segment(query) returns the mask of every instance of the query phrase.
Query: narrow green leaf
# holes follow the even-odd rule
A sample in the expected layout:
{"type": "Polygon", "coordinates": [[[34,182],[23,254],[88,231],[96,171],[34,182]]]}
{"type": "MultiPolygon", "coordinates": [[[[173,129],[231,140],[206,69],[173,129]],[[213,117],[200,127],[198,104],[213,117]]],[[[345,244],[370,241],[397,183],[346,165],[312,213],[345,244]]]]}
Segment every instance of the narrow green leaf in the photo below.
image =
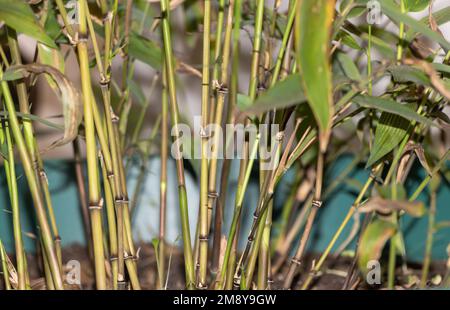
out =
{"type": "Polygon", "coordinates": [[[341,43],[353,49],[358,50],[362,50],[362,48],[360,45],[352,35],[342,30],[337,33],[336,38],[337,41],[341,40],[341,43]]]}
{"type": "Polygon", "coordinates": [[[370,223],[367,227],[362,236],[359,247],[358,256],[358,265],[360,270],[365,274],[369,271],[368,267],[368,263],[372,260],[379,260],[381,256],[384,247],[387,241],[394,235],[396,231],[396,227],[393,223],[382,220],[377,218],[370,223]]]}
{"type": "Polygon", "coordinates": [[[407,83],[411,82],[417,84],[425,86],[432,86],[429,77],[421,70],[417,68],[405,65],[400,65],[398,66],[392,66],[387,69],[388,72],[391,73],[393,80],[398,83],[407,83]]]}
{"type": "Polygon", "coordinates": [[[241,110],[251,114],[258,114],[273,109],[280,109],[295,105],[306,100],[301,85],[301,78],[299,74],[293,74],[278,82],[272,87],[261,95],[252,103],[249,101],[238,98],[238,106],[241,110]]]}
{"type": "Polygon", "coordinates": [[[432,63],[432,65],[436,71],[438,71],[444,73],[450,73],[450,66],[445,64],[439,63],[432,63]]]}
{"type": "MultiPolygon", "coordinates": [[[[436,22],[438,26],[440,26],[450,21],[450,6],[447,6],[435,12],[433,12],[433,17],[436,22]]],[[[413,29],[409,29],[407,30],[405,38],[409,41],[411,41],[417,34],[419,32],[413,29]]],[[[428,15],[419,20],[419,22],[423,24],[428,28],[430,24],[429,20],[428,15]]]]}
{"type": "Polygon", "coordinates": [[[360,16],[366,11],[367,0],[342,0],[340,4],[339,9],[340,13],[342,14],[344,10],[348,7],[349,3],[352,2],[350,5],[352,6],[347,16],[348,18],[352,18],[360,16]]]}
{"type": "Polygon", "coordinates": [[[50,47],[56,48],[57,47],[55,43],[46,33],[41,25],[37,21],[34,16],[33,12],[28,4],[21,0],[0,0],[0,21],[3,21],[5,24],[14,29],[19,33],[22,33],[34,38],[40,42],[44,43],[50,47]]]}
{"type": "Polygon", "coordinates": [[[237,96],[237,105],[239,109],[243,111],[250,110],[250,109],[253,105],[252,101],[249,96],[246,95],[241,93],[238,93],[237,96]]]}
{"type": "Polygon", "coordinates": [[[161,70],[161,63],[162,55],[161,48],[153,41],[149,39],[134,32],[131,32],[129,40],[129,54],[133,57],[149,65],[157,70],[161,70]]]}
{"type": "Polygon", "coordinates": [[[345,53],[339,52],[336,56],[339,63],[342,69],[347,77],[354,81],[359,81],[362,79],[358,69],[354,62],[352,58],[345,53]]]}
{"type": "Polygon", "coordinates": [[[374,141],[372,149],[369,158],[367,162],[366,167],[370,167],[371,166],[391,151],[397,146],[398,146],[406,134],[410,123],[408,120],[400,116],[389,113],[383,112],[378,123],[376,128],[374,141]]]}
{"type": "Polygon", "coordinates": [[[302,0],[297,7],[297,59],[303,78],[302,78],[305,93],[319,127],[320,147],[322,151],[326,148],[331,130],[331,122],[333,113],[332,90],[332,80],[329,59],[329,49],[331,28],[335,9],[335,0],[302,0]]]}
{"type": "Polygon", "coordinates": [[[400,8],[394,4],[393,0],[380,0],[382,11],[385,14],[390,18],[398,23],[402,22],[413,30],[426,36],[433,41],[439,43],[442,47],[446,49],[450,49],[450,43],[440,34],[427,27],[425,24],[413,18],[406,14],[401,13],[400,8]]]}
{"type": "Polygon", "coordinates": [[[406,105],[391,99],[386,99],[379,97],[375,97],[363,95],[359,95],[353,98],[353,102],[354,102],[363,107],[368,108],[375,109],[379,111],[392,113],[396,115],[401,116],[409,120],[414,120],[421,123],[425,124],[429,126],[438,126],[427,118],[420,115],[410,107],[406,105]]]}
{"type": "Polygon", "coordinates": [[[405,5],[405,8],[407,12],[418,12],[423,10],[430,5],[430,0],[403,0],[405,5]]]}

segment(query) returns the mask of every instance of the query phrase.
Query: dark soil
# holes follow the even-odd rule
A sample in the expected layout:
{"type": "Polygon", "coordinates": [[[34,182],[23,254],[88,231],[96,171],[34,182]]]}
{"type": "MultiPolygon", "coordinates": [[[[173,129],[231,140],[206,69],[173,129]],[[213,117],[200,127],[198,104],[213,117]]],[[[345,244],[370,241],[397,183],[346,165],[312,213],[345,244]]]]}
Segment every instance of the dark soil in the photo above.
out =
{"type": "MultiPolygon", "coordinates": [[[[370,286],[359,276],[357,269],[350,278],[348,275],[353,266],[353,259],[346,257],[335,258],[329,257],[321,273],[317,275],[311,289],[330,290],[353,289],[378,289],[382,287],[370,286]]],[[[81,270],[81,286],[68,286],[67,289],[95,289],[93,266],[85,247],[78,245],[74,245],[63,249],[63,262],[66,263],[71,260],[76,260],[80,262],[81,270]]],[[[143,289],[156,289],[157,275],[155,252],[151,244],[139,244],[138,272],[140,279],[140,283],[143,289]]],[[[412,263],[403,266],[399,265],[396,271],[396,289],[411,289],[418,288],[421,272],[421,265],[412,263]]],[[[184,289],[184,262],[182,254],[177,248],[171,248],[171,262],[167,289],[184,289]]],[[[37,290],[46,288],[45,280],[42,276],[43,274],[41,261],[38,255],[28,255],[28,263],[29,273],[32,288],[37,290]]],[[[434,262],[430,268],[428,288],[438,287],[446,271],[446,262],[434,262]]],[[[274,277],[270,289],[282,289],[283,280],[289,264],[287,262],[274,277]]],[[[296,278],[294,288],[300,288],[302,281],[309,272],[303,267],[296,278]]],[[[308,255],[302,266],[310,266],[319,255],[308,255]]],[[[1,278],[0,287],[4,286],[1,278]]],[[[109,269],[107,275],[110,276],[109,269]]]]}

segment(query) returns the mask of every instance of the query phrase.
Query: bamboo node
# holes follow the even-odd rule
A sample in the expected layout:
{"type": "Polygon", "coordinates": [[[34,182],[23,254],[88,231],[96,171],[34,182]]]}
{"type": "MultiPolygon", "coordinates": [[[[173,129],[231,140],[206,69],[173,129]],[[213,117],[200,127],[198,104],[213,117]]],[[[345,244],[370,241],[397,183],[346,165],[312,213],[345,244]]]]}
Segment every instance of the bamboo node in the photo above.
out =
{"type": "Polygon", "coordinates": [[[202,126],[199,133],[200,134],[200,138],[207,138],[211,137],[211,134],[204,129],[203,126],[202,126]]]}
{"type": "Polygon", "coordinates": [[[42,169],[40,169],[39,172],[40,177],[45,181],[47,185],[49,184],[48,179],[46,172],[42,169]]]}
{"type": "Polygon", "coordinates": [[[208,197],[212,199],[217,199],[219,195],[217,191],[211,191],[209,192],[208,193],[208,197]]]}
{"type": "Polygon", "coordinates": [[[118,123],[120,119],[119,116],[116,115],[112,109],[112,107],[110,113],[111,117],[111,121],[114,123],[118,123]]]}
{"type": "Polygon", "coordinates": [[[113,12],[112,11],[108,11],[107,14],[105,14],[102,21],[104,22],[102,23],[104,23],[112,21],[113,16],[113,12]]]}
{"type": "Polygon", "coordinates": [[[199,239],[200,242],[207,242],[209,240],[208,236],[204,236],[200,235],[198,239],[199,239]]]}
{"type": "Polygon", "coordinates": [[[103,207],[104,201],[102,197],[98,203],[91,203],[88,208],[90,209],[88,210],[101,210],[103,207]]]}
{"type": "Polygon", "coordinates": [[[68,38],[71,45],[74,46],[78,45],[79,41],[79,36],[78,32],[76,32],[73,37],[68,33],[66,34],[68,38]]]}
{"type": "Polygon", "coordinates": [[[76,33],[78,34],[77,39],[77,43],[87,43],[88,41],[89,36],[86,32],[86,34],[76,33]]]}
{"type": "Polygon", "coordinates": [[[57,234],[54,238],[54,241],[57,242],[61,242],[61,237],[58,235],[57,234]]]}
{"type": "Polygon", "coordinates": [[[113,256],[111,255],[109,259],[111,263],[112,262],[118,260],[118,257],[117,256],[113,256]]]}
{"type": "Polygon", "coordinates": [[[317,207],[315,208],[319,208],[321,207],[323,202],[320,200],[315,200],[315,198],[312,202],[312,206],[317,207]]]}
{"type": "Polygon", "coordinates": [[[281,131],[277,133],[275,137],[275,139],[278,143],[279,142],[283,140],[285,135],[284,131],[281,131]]]}
{"type": "Polygon", "coordinates": [[[110,78],[105,77],[102,73],[101,79],[100,77],[99,83],[101,87],[107,87],[105,88],[109,87],[110,83],[110,78]]]}
{"type": "Polygon", "coordinates": [[[370,174],[370,178],[374,180],[377,183],[381,185],[382,183],[383,185],[383,182],[381,178],[377,176],[372,172],[370,174]]]}
{"type": "Polygon", "coordinates": [[[291,261],[292,263],[298,265],[296,266],[300,266],[302,264],[301,261],[295,258],[292,258],[291,261]]]}

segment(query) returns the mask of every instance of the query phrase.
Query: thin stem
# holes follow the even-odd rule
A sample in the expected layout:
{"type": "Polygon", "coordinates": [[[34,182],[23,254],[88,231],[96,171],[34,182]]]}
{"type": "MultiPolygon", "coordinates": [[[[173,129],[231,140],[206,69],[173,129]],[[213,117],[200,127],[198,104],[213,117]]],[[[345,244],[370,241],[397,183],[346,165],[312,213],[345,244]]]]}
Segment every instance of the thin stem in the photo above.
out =
{"type": "Polygon", "coordinates": [[[18,289],[22,290],[26,289],[26,278],[25,261],[26,259],[24,251],[20,220],[18,191],[13,148],[13,144],[8,123],[5,121],[1,126],[2,135],[6,138],[7,152],[8,156],[4,162],[7,179],[9,193],[12,213],[13,221],[13,230],[18,277],[18,289]]]}
{"type": "Polygon", "coordinates": [[[0,239],[0,256],[1,260],[2,270],[4,281],[5,286],[6,290],[11,290],[12,288],[11,286],[9,272],[8,267],[7,254],[4,248],[2,241],[0,239]]]}
{"type": "MultiPolygon", "coordinates": [[[[402,58],[403,53],[403,49],[404,31],[404,24],[405,23],[401,22],[399,24],[399,42],[397,46],[397,53],[396,57],[397,63],[400,63],[402,58]]],[[[401,12],[403,15],[406,11],[405,4],[404,0],[400,0],[400,6],[401,12]]]]}
{"type": "MultiPolygon", "coordinates": [[[[52,276],[56,289],[63,289],[63,284],[57,256],[53,244],[53,240],[49,224],[48,225],[47,216],[44,208],[45,204],[40,192],[39,183],[33,168],[33,164],[27,149],[26,143],[21,131],[10,90],[6,81],[2,80],[1,85],[5,101],[6,109],[9,114],[9,124],[11,128],[15,143],[16,143],[23,166],[35,207],[39,225],[42,232],[43,244],[45,251],[48,256],[52,276]]],[[[3,71],[0,67],[0,76],[3,76],[3,71]]]]}
{"type": "MultiPolygon", "coordinates": [[[[162,27],[163,35],[165,62],[167,73],[167,80],[170,103],[170,108],[173,131],[177,133],[174,139],[178,139],[179,129],[178,110],[175,81],[175,77],[172,47],[171,33],[169,19],[169,4],[168,0],[161,0],[162,27]]],[[[192,288],[195,282],[194,275],[194,265],[191,244],[188,211],[187,197],[185,183],[184,168],[183,161],[180,154],[176,155],[180,155],[176,158],[180,209],[182,224],[185,265],[186,279],[186,285],[188,288],[192,288]]]]}
{"type": "MultiPolygon", "coordinates": [[[[91,79],[89,69],[89,63],[87,45],[86,41],[82,39],[77,46],[81,76],[81,80],[84,104],[84,119],[86,139],[87,163],[89,190],[89,205],[91,218],[92,234],[94,250],[96,285],[98,289],[106,289],[106,275],[104,259],[102,220],[102,215],[101,211],[102,203],[101,193],[99,185],[100,183],[98,170],[97,149],[95,137],[95,128],[93,114],[93,106],[95,103],[93,100],[91,85],[91,79]]],[[[86,0],[81,0],[79,12],[80,19],[79,32],[79,36],[82,38],[87,38],[87,29],[86,18],[87,20],[86,0]]]]}
{"type": "Polygon", "coordinates": [[[167,175],[168,147],[169,136],[168,131],[168,98],[166,72],[165,65],[163,68],[163,84],[162,95],[161,132],[161,148],[160,152],[161,160],[160,185],[160,203],[159,226],[159,257],[158,261],[160,266],[159,273],[159,289],[164,289],[165,278],[166,254],[165,243],[167,203],[167,175]]]}
{"type": "MultiPolygon", "coordinates": [[[[309,275],[302,286],[302,290],[307,289],[313,280],[316,273],[319,272],[322,266],[341,234],[344,229],[356,211],[364,197],[366,193],[370,187],[374,179],[371,175],[367,180],[354,202],[351,208],[350,208],[341,224],[322,254],[309,275]]],[[[377,165],[372,171],[373,175],[374,175],[380,171],[382,165],[377,165]]]]}
{"type": "Polygon", "coordinates": [[[202,94],[201,107],[202,119],[201,142],[201,163],[200,186],[200,206],[199,229],[199,271],[197,281],[197,287],[202,289],[207,287],[206,281],[208,261],[208,236],[209,232],[208,225],[208,136],[206,129],[208,122],[209,90],[210,91],[209,82],[210,46],[210,35],[211,13],[211,4],[209,0],[204,0],[203,42],[203,58],[202,81],[202,94]]]}
{"type": "Polygon", "coordinates": [[[319,151],[318,155],[316,171],[316,182],[314,194],[314,198],[311,202],[312,208],[307,220],[304,232],[300,241],[300,245],[292,261],[285,279],[283,286],[286,289],[291,288],[292,282],[300,264],[301,264],[306,247],[312,228],[313,223],[317,213],[322,204],[321,197],[323,180],[323,176],[324,156],[323,152],[319,151]]]}

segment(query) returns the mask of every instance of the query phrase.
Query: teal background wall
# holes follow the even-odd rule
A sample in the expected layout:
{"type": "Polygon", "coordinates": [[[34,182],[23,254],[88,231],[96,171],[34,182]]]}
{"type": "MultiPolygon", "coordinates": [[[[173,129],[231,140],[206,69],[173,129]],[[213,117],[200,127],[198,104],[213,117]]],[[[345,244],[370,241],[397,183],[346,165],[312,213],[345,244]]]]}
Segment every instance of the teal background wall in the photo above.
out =
{"type": "MultiPolygon", "coordinates": [[[[72,161],[53,160],[45,163],[55,211],[63,244],[66,246],[74,243],[85,244],[81,214],[79,208],[79,202],[74,173],[74,165],[72,161]]],[[[330,196],[319,213],[309,246],[309,250],[322,251],[326,246],[349,209],[357,193],[351,186],[342,183],[330,196]]],[[[136,240],[148,241],[157,236],[159,195],[159,158],[150,159],[149,167],[142,191],[142,196],[133,219],[133,232],[136,240]]],[[[416,219],[405,215],[400,222],[405,235],[408,259],[415,261],[421,261],[423,257],[427,222],[427,217],[416,219]]],[[[170,161],[168,179],[168,236],[170,242],[180,242],[177,189],[174,163],[170,161]]],[[[3,167],[0,167],[0,236],[8,251],[13,251],[14,247],[12,236],[12,221],[9,204],[9,199],[3,167]]],[[[27,184],[22,169],[18,165],[17,172],[21,196],[20,200],[21,220],[24,233],[30,232],[34,234],[36,225],[31,198],[27,193],[27,184]]],[[[252,214],[258,195],[258,180],[251,180],[245,201],[242,228],[245,232],[239,244],[243,245],[252,220],[252,214]]],[[[437,207],[437,221],[450,221],[450,185],[443,180],[438,196],[437,207]]],[[[447,259],[446,247],[450,242],[450,228],[445,228],[436,233],[433,246],[433,259],[447,259]]],[[[198,197],[197,182],[191,174],[186,179],[191,222],[191,227],[195,227],[195,218],[198,208],[198,197]]],[[[238,163],[236,160],[232,169],[225,215],[225,226],[229,228],[237,183],[238,163]]],[[[327,170],[325,180],[330,181],[336,178],[351,161],[351,156],[342,156],[327,170]]],[[[280,210],[288,192],[291,176],[288,174],[280,184],[275,199],[275,209],[280,210]]],[[[417,165],[412,169],[412,176],[407,183],[407,190],[412,191],[424,177],[424,171],[417,165]]],[[[363,183],[368,178],[368,171],[358,166],[349,177],[363,183]]],[[[35,241],[25,233],[24,240],[27,251],[34,251],[35,241]]],[[[134,188],[134,178],[138,172],[137,167],[130,170],[130,189],[134,188]]],[[[337,246],[348,236],[352,225],[351,221],[338,241],[337,246]]],[[[419,198],[428,204],[428,193],[426,189],[419,198]]]]}

